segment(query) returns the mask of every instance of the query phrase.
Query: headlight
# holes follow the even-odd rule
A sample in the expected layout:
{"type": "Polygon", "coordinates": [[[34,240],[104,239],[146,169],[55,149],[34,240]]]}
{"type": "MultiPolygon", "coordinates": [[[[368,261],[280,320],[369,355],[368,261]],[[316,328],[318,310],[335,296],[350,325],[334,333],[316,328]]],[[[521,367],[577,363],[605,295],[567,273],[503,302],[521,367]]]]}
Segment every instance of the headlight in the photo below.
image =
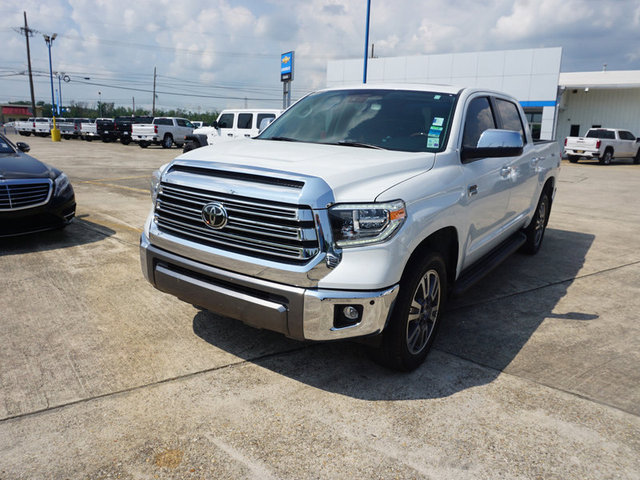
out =
{"type": "Polygon", "coordinates": [[[65,190],[70,184],[69,178],[68,177],[65,173],[61,173],[54,181],[55,185],[55,190],[56,194],[59,194],[65,190]]]}
{"type": "Polygon", "coordinates": [[[405,204],[400,199],[392,202],[367,204],[351,204],[337,205],[329,209],[329,213],[334,241],[338,247],[353,247],[382,242],[388,239],[398,230],[405,220],[406,216],[405,204]]]}
{"type": "Polygon", "coordinates": [[[154,171],[151,178],[150,189],[153,204],[155,203],[159,186],[160,185],[163,172],[165,171],[169,164],[168,163],[161,166],[161,167],[154,171]]]}

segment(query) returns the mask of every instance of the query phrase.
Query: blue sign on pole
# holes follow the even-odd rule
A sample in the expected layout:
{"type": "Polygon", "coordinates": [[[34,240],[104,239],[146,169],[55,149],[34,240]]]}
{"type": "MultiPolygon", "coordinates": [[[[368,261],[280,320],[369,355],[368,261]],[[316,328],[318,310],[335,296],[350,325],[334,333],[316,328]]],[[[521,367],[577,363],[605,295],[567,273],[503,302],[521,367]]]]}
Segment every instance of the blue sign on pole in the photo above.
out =
{"type": "Polygon", "coordinates": [[[286,82],[284,81],[289,81],[293,80],[293,76],[294,68],[293,66],[294,62],[294,52],[293,51],[281,54],[281,81],[286,82]]]}

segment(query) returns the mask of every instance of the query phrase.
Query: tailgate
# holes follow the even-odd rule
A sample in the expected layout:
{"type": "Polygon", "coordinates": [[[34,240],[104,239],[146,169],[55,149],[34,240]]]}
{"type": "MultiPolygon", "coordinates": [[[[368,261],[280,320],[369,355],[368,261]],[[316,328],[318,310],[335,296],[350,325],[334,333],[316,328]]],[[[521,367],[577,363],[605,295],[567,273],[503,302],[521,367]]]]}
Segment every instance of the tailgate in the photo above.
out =
{"type": "Polygon", "coordinates": [[[584,151],[588,150],[590,151],[597,150],[596,146],[598,139],[594,138],[580,137],[567,137],[566,149],[576,150],[580,150],[584,151]]]}
{"type": "Polygon", "coordinates": [[[133,124],[132,127],[132,135],[153,135],[155,132],[155,125],[151,124],[133,124]]]}

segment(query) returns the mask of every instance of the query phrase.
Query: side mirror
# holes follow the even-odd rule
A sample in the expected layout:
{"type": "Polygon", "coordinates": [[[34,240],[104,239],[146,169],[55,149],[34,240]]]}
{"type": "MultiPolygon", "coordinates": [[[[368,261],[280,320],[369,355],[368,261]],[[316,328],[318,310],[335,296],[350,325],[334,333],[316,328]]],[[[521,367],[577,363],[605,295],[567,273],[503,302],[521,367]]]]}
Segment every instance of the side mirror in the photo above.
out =
{"type": "Polygon", "coordinates": [[[218,122],[215,120],[214,120],[211,125],[213,128],[218,129],[219,127],[218,122]]]}
{"type": "Polygon", "coordinates": [[[259,132],[261,132],[271,123],[276,119],[274,118],[263,118],[260,123],[259,128],[259,132]]]}
{"type": "Polygon", "coordinates": [[[478,142],[476,147],[462,147],[461,156],[463,163],[474,159],[492,157],[496,158],[518,156],[522,154],[524,146],[521,134],[515,131],[496,129],[488,129],[483,132],[478,142]]]}
{"type": "Polygon", "coordinates": [[[17,142],[16,145],[19,151],[26,153],[30,151],[30,147],[27,143],[21,142],[17,142]]]}

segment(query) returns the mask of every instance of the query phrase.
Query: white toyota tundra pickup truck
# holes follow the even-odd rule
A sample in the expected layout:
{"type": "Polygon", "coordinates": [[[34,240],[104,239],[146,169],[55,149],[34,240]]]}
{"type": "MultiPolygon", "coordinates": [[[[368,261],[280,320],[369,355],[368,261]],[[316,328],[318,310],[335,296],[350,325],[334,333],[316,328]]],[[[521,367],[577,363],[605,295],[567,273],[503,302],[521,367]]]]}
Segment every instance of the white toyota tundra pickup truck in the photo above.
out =
{"type": "Polygon", "coordinates": [[[534,255],[541,246],[555,193],[561,156],[557,142],[533,142],[523,111],[516,100],[499,92],[443,86],[368,85],[349,88],[328,89],[307,95],[289,108],[257,137],[200,148],[183,154],[154,173],[152,184],[153,207],[146,222],[140,244],[142,270],[147,280],[158,289],[199,307],[298,339],[320,341],[362,337],[382,363],[399,370],[413,370],[424,360],[434,340],[449,294],[460,294],[517,249],[534,255]]]}
{"type": "Polygon", "coordinates": [[[566,137],[564,144],[565,154],[571,163],[576,163],[581,157],[598,159],[599,163],[605,165],[609,165],[613,158],[631,158],[635,164],[640,163],[640,138],[636,138],[631,132],[625,130],[608,128],[592,128],[587,131],[584,137],[566,137]]]}

